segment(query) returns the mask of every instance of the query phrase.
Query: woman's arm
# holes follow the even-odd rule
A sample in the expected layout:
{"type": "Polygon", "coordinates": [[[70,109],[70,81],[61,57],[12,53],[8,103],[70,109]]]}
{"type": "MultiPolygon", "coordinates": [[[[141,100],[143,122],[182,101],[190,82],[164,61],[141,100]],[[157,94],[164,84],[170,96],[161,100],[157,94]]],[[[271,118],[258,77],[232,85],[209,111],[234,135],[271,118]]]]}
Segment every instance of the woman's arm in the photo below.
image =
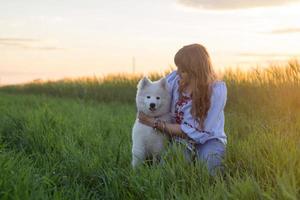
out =
{"type": "Polygon", "coordinates": [[[155,118],[151,117],[148,116],[141,112],[138,115],[139,122],[148,126],[153,127],[151,128],[156,128],[161,131],[167,134],[172,137],[176,137],[174,136],[180,137],[185,139],[188,138],[186,134],[182,131],[180,125],[178,124],[174,124],[165,122],[160,120],[156,120],[155,118]]]}
{"type": "Polygon", "coordinates": [[[213,136],[213,131],[219,119],[220,115],[223,111],[225,106],[227,97],[227,92],[226,85],[223,81],[214,86],[213,91],[211,98],[211,104],[206,117],[204,130],[199,130],[199,124],[191,114],[192,102],[190,102],[184,106],[183,110],[184,114],[183,119],[183,123],[180,125],[182,130],[187,136],[195,141],[195,142],[203,144],[206,140],[208,137],[213,136]]]}
{"type": "Polygon", "coordinates": [[[188,138],[186,134],[182,131],[180,126],[181,125],[177,124],[168,123],[160,121],[157,126],[157,129],[167,134],[172,137],[179,137],[185,139],[187,139],[188,138]]]}
{"type": "Polygon", "coordinates": [[[225,82],[222,81],[215,85],[215,89],[213,91],[211,99],[211,105],[209,110],[208,111],[206,119],[206,129],[209,130],[213,129],[214,126],[217,120],[220,116],[221,112],[224,111],[227,99],[227,88],[225,82]]]}

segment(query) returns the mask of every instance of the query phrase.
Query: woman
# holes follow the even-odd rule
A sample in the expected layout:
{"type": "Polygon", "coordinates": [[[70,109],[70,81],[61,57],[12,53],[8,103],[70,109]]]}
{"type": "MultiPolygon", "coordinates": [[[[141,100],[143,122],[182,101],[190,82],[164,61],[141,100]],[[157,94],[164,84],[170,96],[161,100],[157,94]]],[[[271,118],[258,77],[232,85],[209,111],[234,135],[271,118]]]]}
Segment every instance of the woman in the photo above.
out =
{"type": "Polygon", "coordinates": [[[224,109],[227,98],[227,89],[225,83],[217,80],[216,75],[213,70],[209,55],[205,47],[199,44],[193,44],[182,47],[176,54],[174,60],[178,70],[173,72],[166,77],[169,89],[172,96],[172,102],[171,113],[173,117],[172,123],[168,123],[149,117],[142,113],[139,114],[139,121],[154,128],[156,128],[174,138],[180,138],[190,142],[188,143],[190,147],[193,146],[198,159],[205,162],[211,175],[215,175],[216,172],[222,168],[222,160],[225,153],[227,138],[224,131],[224,109]]]}

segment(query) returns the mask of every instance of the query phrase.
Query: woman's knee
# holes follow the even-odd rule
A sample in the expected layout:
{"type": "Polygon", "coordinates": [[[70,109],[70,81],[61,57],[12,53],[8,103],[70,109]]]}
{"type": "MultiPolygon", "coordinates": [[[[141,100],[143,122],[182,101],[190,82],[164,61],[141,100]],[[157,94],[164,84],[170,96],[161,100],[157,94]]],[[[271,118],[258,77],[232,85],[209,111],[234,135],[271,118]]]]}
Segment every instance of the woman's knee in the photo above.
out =
{"type": "Polygon", "coordinates": [[[218,141],[214,140],[216,141],[211,141],[208,143],[203,144],[198,148],[197,149],[197,155],[198,159],[206,163],[208,169],[210,174],[214,176],[218,171],[223,172],[224,168],[222,163],[224,158],[225,152],[225,145],[220,141],[218,141]]]}
{"type": "Polygon", "coordinates": [[[223,159],[223,156],[217,153],[212,153],[208,155],[207,158],[206,162],[207,166],[208,169],[210,174],[213,176],[217,175],[215,174],[219,172],[221,172],[222,173],[224,169],[222,168],[224,168],[222,163],[223,159]]]}

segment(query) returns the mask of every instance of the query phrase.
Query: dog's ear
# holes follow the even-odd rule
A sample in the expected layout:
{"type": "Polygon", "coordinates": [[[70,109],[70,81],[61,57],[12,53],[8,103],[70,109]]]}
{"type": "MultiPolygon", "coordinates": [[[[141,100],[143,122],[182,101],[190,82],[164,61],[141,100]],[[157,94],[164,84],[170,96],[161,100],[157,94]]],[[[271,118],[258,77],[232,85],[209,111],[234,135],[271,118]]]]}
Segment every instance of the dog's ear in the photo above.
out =
{"type": "Polygon", "coordinates": [[[137,88],[140,89],[144,88],[146,85],[150,83],[150,81],[146,76],[144,77],[139,81],[138,86],[137,88]]]}
{"type": "Polygon", "coordinates": [[[167,83],[166,78],[161,78],[160,81],[161,86],[166,89],[167,89],[167,83]]]}

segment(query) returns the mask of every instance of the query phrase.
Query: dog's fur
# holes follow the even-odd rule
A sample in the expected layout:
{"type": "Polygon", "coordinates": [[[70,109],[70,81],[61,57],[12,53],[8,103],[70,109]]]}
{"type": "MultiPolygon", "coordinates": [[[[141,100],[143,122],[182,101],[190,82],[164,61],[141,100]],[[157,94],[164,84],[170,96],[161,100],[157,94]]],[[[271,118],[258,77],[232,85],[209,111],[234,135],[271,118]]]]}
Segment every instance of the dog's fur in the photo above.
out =
{"type": "MultiPolygon", "coordinates": [[[[137,111],[142,112],[149,116],[153,117],[157,117],[170,123],[170,111],[171,97],[169,93],[167,88],[166,79],[164,78],[158,81],[152,82],[147,78],[145,77],[139,81],[137,93],[136,98],[137,111]]],[[[166,140],[166,136],[159,132],[156,132],[152,127],[141,124],[136,118],[132,131],[132,165],[134,168],[141,163],[146,159],[150,157],[155,161],[164,148],[164,145],[166,140]]]]}

